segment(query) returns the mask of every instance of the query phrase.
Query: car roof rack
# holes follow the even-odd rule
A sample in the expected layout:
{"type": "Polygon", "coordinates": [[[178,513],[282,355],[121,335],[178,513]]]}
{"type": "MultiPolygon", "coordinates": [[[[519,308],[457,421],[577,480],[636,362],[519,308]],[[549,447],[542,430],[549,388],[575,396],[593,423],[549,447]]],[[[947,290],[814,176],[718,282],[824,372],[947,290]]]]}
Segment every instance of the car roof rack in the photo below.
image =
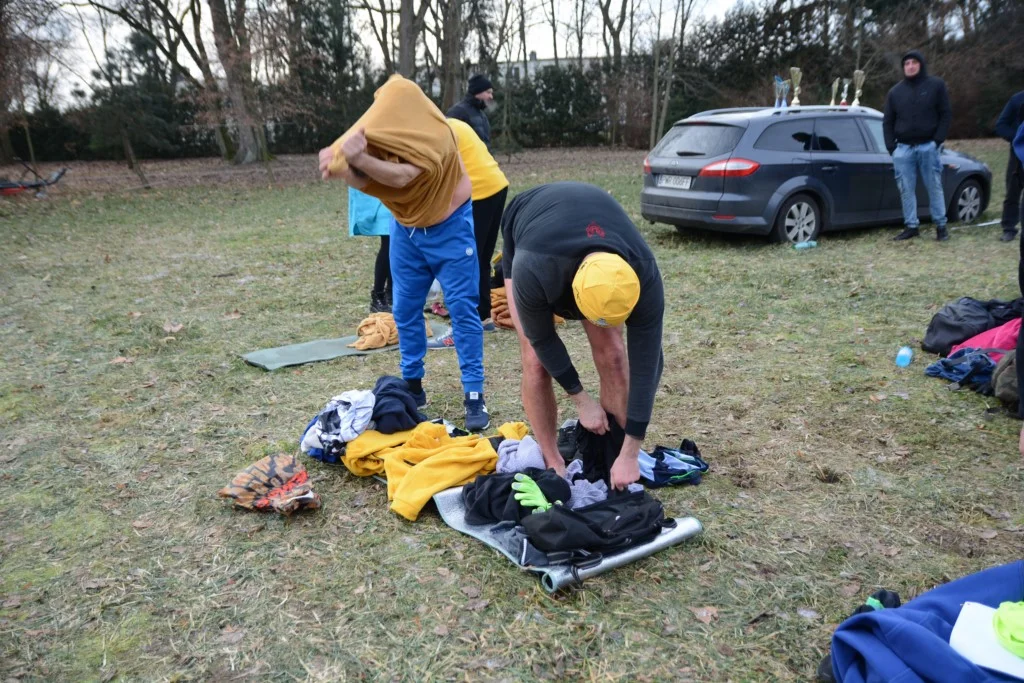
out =
{"type": "Polygon", "coordinates": [[[834,112],[835,113],[861,113],[882,115],[879,111],[872,108],[859,105],[855,107],[848,105],[802,105],[783,108],[767,107],[741,107],[714,109],[697,113],[685,119],[677,120],[676,124],[699,119],[737,114],[759,114],[763,116],[779,117],[813,113],[817,114],[834,112]]]}

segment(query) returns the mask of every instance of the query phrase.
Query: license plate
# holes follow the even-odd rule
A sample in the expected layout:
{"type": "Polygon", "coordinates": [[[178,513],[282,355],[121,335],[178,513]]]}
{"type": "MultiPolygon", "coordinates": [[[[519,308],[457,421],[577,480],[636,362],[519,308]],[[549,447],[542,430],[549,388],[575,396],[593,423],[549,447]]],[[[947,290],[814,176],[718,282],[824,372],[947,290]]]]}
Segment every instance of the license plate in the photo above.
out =
{"type": "Polygon", "coordinates": [[[659,175],[657,183],[659,187],[669,187],[681,189],[690,189],[692,180],[692,177],[688,176],[668,175],[659,175]]]}

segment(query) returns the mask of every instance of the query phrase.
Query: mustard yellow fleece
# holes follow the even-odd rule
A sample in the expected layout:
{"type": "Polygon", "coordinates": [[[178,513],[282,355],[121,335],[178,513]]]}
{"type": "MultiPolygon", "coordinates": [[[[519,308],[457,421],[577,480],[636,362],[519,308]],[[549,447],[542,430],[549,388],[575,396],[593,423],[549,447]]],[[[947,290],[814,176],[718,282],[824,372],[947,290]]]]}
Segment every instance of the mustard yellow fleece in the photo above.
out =
{"type": "MultiPolygon", "coordinates": [[[[423,507],[434,494],[449,488],[469,483],[478,475],[494,472],[498,456],[487,437],[478,435],[459,437],[449,436],[444,425],[425,422],[413,429],[388,435],[369,429],[348,444],[342,462],[355,476],[369,476],[383,472],[387,479],[387,488],[392,510],[411,521],[415,521],[423,507]]],[[[528,433],[528,427],[522,421],[502,424],[498,429],[498,435],[508,439],[522,440],[528,433]]]]}

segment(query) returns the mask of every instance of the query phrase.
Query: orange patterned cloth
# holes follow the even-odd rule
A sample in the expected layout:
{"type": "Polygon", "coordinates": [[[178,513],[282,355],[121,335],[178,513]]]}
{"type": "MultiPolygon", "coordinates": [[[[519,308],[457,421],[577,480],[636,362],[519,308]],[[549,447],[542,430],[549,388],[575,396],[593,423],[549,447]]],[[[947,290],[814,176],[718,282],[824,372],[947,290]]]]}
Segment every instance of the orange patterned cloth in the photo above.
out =
{"type": "Polygon", "coordinates": [[[322,503],[319,495],[313,492],[306,469],[293,455],[278,454],[265,457],[237,474],[229,485],[217,492],[219,497],[233,499],[235,505],[245,509],[261,511],[275,511],[287,516],[301,509],[318,509],[322,503]]]}

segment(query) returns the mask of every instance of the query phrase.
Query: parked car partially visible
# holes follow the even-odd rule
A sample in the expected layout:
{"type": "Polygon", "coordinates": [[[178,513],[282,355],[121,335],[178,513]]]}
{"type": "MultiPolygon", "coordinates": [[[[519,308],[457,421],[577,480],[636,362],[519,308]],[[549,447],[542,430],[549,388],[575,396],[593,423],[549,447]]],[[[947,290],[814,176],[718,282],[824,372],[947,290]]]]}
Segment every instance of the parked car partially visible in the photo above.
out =
{"type": "MultiPolygon", "coordinates": [[[[693,228],[726,232],[772,236],[779,241],[798,242],[816,239],[820,233],[848,228],[902,223],[901,201],[893,172],[893,161],[884,146],[881,112],[865,107],[808,106],[783,109],[746,108],[708,111],[675,123],[645,159],[640,213],[649,221],[670,224],[682,231],[693,228]]],[[[949,221],[972,222],[985,211],[990,197],[992,173],[986,164],[962,153],[944,149],[940,156],[949,221]]],[[[918,183],[918,213],[923,220],[929,218],[929,202],[922,182],[918,183]]]]}

